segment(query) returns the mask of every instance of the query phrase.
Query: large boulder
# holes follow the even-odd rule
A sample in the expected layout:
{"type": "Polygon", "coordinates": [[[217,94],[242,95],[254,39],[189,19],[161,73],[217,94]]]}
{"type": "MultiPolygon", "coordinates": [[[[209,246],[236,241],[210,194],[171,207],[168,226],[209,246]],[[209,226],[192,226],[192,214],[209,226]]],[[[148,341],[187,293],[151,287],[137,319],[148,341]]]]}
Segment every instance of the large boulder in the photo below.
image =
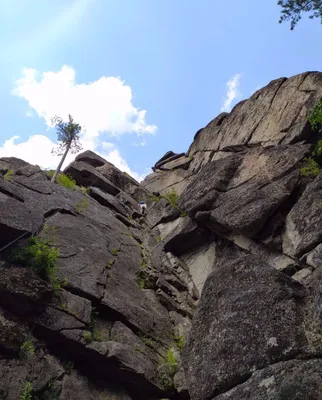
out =
{"type": "Polygon", "coordinates": [[[0,263],[0,304],[4,306],[12,311],[25,317],[30,314],[38,313],[43,311],[47,302],[50,301],[52,294],[52,285],[41,279],[29,268],[14,267],[0,263]]]}
{"type": "Polygon", "coordinates": [[[44,398],[56,398],[60,399],[59,394],[60,390],[59,386],[60,380],[64,375],[64,369],[54,357],[41,349],[37,349],[27,360],[15,359],[12,360],[0,359],[0,395],[7,400],[16,400],[22,398],[24,390],[28,386],[32,388],[32,395],[38,395],[36,394],[47,396],[44,398]]]}
{"type": "Polygon", "coordinates": [[[88,150],[76,156],[75,161],[81,161],[86,163],[94,167],[99,167],[108,162],[103,158],[97,154],[89,150],[88,150]]]}
{"type": "Polygon", "coordinates": [[[105,387],[101,389],[95,388],[87,378],[81,375],[75,371],[71,371],[71,372],[68,376],[66,373],[61,383],[61,392],[58,400],[68,400],[72,399],[83,400],[131,400],[131,399],[124,389],[116,388],[111,385],[111,387],[105,387]]]}
{"type": "Polygon", "coordinates": [[[322,242],[322,232],[320,228],[322,221],[322,215],[321,211],[322,207],[321,197],[322,191],[322,174],[321,174],[310,184],[309,184],[303,194],[291,210],[286,219],[286,226],[283,238],[283,251],[292,256],[300,256],[312,250],[322,242]]]}
{"type": "Polygon", "coordinates": [[[169,151],[165,153],[164,156],[163,156],[155,163],[155,167],[156,166],[163,162],[167,162],[170,158],[177,155],[177,154],[171,151],[169,151]]]}
{"type": "Polygon", "coordinates": [[[41,223],[40,220],[33,217],[20,196],[18,201],[15,195],[16,189],[13,185],[8,182],[5,182],[0,176],[0,205],[1,203],[0,212],[0,248],[9,244],[13,241],[23,236],[29,235],[35,232],[39,229],[41,223]],[[14,190],[10,190],[12,186],[14,190]]]}
{"type": "Polygon", "coordinates": [[[321,375],[322,373],[322,360],[317,359],[315,360],[293,360],[285,362],[281,362],[271,366],[255,372],[250,379],[227,392],[214,398],[213,400],[275,400],[316,400],[320,399],[322,391],[321,375]]]}
{"type": "Polygon", "coordinates": [[[304,329],[302,325],[304,317],[301,313],[301,300],[305,295],[305,290],[300,284],[266,264],[251,256],[245,256],[225,265],[216,268],[209,276],[205,284],[193,322],[189,337],[183,356],[183,360],[189,391],[193,400],[206,400],[211,399],[237,385],[242,381],[250,377],[255,370],[264,368],[270,364],[308,354],[308,344],[304,329]]]}
{"type": "Polygon", "coordinates": [[[98,188],[94,187],[90,187],[90,196],[96,200],[102,205],[107,207],[115,211],[124,215],[126,215],[130,214],[129,209],[127,209],[113,196],[109,194],[104,192],[98,188]]]}
{"type": "Polygon", "coordinates": [[[174,170],[180,168],[184,169],[188,169],[189,166],[192,160],[183,154],[179,157],[173,160],[167,162],[158,168],[161,170],[167,171],[170,170],[174,170]]]}
{"type": "Polygon", "coordinates": [[[21,347],[24,342],[28,332],[25,325],[20,323],[16,319],[13,315],[8,313],[4,309],[0,308],[0,352],[8,356],[17,355],[19,352],[21,347]]]}
{"type": "Polygon", "coordinates": [[[82,161],[74,161],[64,170],[64,174],[70,175],[75,180],[78,185],[81,185],[86,187],[91,186],[97,187],[110,194],[116,196],[120,191],[120,189],[98,172],[95,168],[88,164],[82,161]]]}
{"type": "Polygon", "coordinates": [[[0,158],[0,165],[2,170],[2,167],[5,171],[6,173],[10,168],[10,170],[15,171],[21,168],[25,167],[29,165],[26,161],[19,159],[15,157],[2,157],[4,158],[0,158]]]}
{"type": "Polygon", "coordinates": [[[251,237],[259,233],[267,221],[275,212],[280,207],[288,200],[299,184],[299,174],[297,166],[309,151],[310,146],[299,144],[294,146],[287,145],[268,148],[258,148],[252,149],[243,154],[235,154],[225,158],[211,162],[204,167],[179,198],[179,207],[218,233],[225,234],[232,232],[251,237]]]}
{"type": "Polygon", "coordinates": [[[138,186],[139,184],[136,180],[129,175],[121,171],[112,164],[108,162],[96,169],[106,178],[112,182],[117,186],[123,190],[125,190],[126,186],[130,184],[133,185],[138,186]]]}
{"type": "Polygon", "coordinates": [[[141,184],[144,188],[152,193],[154,191],[158,191],[162,194],[166,194],[173,190],[179,195],[182,193],[189,183],[193,174],[191,172],[184,169],[175,169],[177,170],[165,171],[158,171],[151,174],[147,176],[141,184]]]}
{"type": "Polygon", "coordinates": [[[107,162],[102,166],[97,169],[104,177],[110,181],[119,188],[134,199],[138,201],[145,200],[148,205],[150,202],[149,196],[149,192],[139,185],[139,183],[127,173],[121,171],[112,164],[107,162]]]}

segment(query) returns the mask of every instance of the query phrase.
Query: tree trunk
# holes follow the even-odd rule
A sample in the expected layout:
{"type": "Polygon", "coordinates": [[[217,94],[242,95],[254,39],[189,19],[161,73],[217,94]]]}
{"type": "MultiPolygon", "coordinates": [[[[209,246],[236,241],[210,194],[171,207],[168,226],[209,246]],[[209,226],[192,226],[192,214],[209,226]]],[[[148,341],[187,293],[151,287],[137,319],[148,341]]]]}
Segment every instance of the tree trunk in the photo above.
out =
{"type": "Polygon", "coordinates": [[[71,144],[68,144],[65,151],[59,164],[51,180],[51,182],[55,182],[57,176],[62,166],[69,151],[71,146],[71,144]]]}

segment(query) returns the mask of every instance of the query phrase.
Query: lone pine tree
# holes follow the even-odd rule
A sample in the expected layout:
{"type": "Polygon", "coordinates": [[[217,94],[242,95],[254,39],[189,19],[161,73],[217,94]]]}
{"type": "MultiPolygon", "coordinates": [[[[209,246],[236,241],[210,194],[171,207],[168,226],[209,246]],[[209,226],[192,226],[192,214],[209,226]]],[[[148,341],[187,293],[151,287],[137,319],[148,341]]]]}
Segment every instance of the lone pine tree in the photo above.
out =
{"type": "Polygon", "coordinates": [[[79,124],[75,123],[70,113],[68,117],[69,118],[68,122],[64,122],[62,118],[55,116],[52,121],[56,128],[57,132],[58,143],[58,147],[52,151],[52,152],[62,156],[62,158],[53,176],[51,181],[55,182],[57,176],[62,166],[69,151],[76,153],[83,149],[79,140],[80,140],[79,136],[82,128],[79,124]]]}

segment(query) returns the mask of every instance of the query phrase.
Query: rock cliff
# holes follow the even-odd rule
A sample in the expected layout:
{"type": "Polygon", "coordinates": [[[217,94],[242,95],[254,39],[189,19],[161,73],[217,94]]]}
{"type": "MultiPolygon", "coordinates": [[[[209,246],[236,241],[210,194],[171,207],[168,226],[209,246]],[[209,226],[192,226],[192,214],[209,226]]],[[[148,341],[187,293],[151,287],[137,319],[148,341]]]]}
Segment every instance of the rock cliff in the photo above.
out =
{"type": "Polygon", "coordinates": [[[317,139],[307,120],[309,114],[322,97],[322,73],[310,72],[288,78],[275,80],[238,105],[228,114],[221,114],[196,134],[188,152],[179,154],[169,151],[153,166],[153,172],[140,184],[91,151],[80,154],[65,170],[58,183],[51,183],[49,173],[16,158],[0,158],[0,399],[7,400],[77,400],[155,400],[159,399],[188,400],[319,400],[322,396],[322,328],[321,324],[322,224],[322,174],[304,178],[299,172],[317,139]],[[136,203],[143,199],[148,203],[147,215],[141,216],[136,203]]]}

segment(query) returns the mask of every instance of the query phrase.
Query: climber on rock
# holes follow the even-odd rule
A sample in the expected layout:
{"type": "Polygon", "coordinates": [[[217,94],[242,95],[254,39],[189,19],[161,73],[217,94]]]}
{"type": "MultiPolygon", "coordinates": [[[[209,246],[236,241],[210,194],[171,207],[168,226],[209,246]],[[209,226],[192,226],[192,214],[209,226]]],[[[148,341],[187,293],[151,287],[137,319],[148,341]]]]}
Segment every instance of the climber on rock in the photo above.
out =
{"type": "Polygon", "coordinates": [[[144,201],[140,201],[139,205],[141,214],[144,215],[146,211],[147,206],[145,202],[144,201]]]}

